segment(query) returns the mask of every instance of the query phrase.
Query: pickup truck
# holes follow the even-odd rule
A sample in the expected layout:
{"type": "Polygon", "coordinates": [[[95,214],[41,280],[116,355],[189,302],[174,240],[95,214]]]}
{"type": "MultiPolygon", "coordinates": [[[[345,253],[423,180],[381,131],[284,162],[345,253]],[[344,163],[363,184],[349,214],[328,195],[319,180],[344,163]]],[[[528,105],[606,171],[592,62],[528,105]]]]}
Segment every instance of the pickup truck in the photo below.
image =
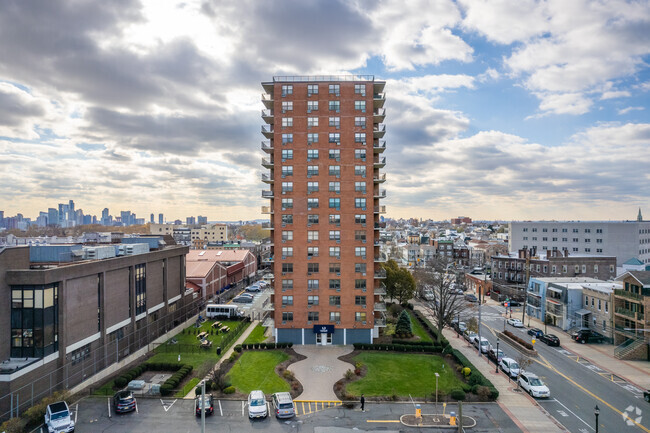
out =
{"type": "Polygon", "coordinates": [[[579,330],[571,334],[572,339],[583,344],[588,343],[601,343],[605,341],[605,337],[602,335],[594,331],[587,329],[579,330]]]}

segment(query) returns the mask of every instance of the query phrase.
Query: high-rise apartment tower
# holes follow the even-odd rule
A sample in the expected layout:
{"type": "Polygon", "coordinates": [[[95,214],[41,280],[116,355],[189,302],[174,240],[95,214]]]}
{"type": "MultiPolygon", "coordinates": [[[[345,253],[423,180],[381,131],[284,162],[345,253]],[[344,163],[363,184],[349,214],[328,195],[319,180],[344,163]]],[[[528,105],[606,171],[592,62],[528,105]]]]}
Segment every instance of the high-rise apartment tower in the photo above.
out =
{"type": "Polygon", "coordinates": [[[380,254],[379,239],[379,215],[386,211],[379,201],[387,194],[380,187],[385,180],[384,165],[385,135],[384,82],[375,80],[373,76],[298,76],[294,77],[274,77],[272,81],[263,83],[262,134],[267,138],[262,143],[262,149],[266,154],[261,163],[268,170],[261,178],[271,188],[262,192],[262,197],[270,199],[270,205],[263,207],[262,212],[270,215],[273,245],[272,258],[275,278],[273,299],[276,341],[298,344],[350,344],[356,342],[371,342],[385,324],[384,273],[379,264],[385,260],[380,254]]]}

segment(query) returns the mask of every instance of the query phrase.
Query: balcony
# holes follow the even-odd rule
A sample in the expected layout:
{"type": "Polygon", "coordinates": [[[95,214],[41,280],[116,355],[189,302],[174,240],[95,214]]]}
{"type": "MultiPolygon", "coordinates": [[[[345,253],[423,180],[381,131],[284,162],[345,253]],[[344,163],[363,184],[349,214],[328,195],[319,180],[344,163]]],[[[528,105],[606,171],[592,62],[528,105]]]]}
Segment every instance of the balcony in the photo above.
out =
{"type": "Polygon", "coordinates": [[[263,263],[267,264],[271,264],[274,263],[274,256],[269,256],[271,257],[265,258],[263,259],[263,263]]]}
{"type": "Polygon", "coordinates": [[[376,190],[374,193],[374,198],[377,199],[381,199],[386,198],[386,190],[376,190]]]}
{"type": "Polygon", "coordinates": [[[265,109],[261,110],[261,116],[264,121],[268,124],[272,124],[274,120],[274,117],[273,110],[269,109],[265,109]]]}
{"type": "Polygon", "coordinates": [[[273,214],[273,207],[271,206],[262,206],[261,209],[261,213],[264,214],[273,214]]]}
{"type": "Polygon", "coordinates": [[[379,214],[385,214],[386,212],[386,206],[384,205],[380,205],[382,206],[375,206],[374,209],[374,213],[379,214]]]}
{"type": "Polygon", "coordinates": [[[373,113],[374,119],[374,123],[380,123],[384,121],[386,114],[386,110],[383,108],[377,108],[373,113]]]}
{"type": "Polygon", "coordinates": [[[386,141],[384,140],[378,140],[373,143],[373,147],[374,153],[382,153],[385,151],[386,147],[386,141]]]}
{"type": "Polygon", "coordinates": [[[383,107],[385,102],[386,96],[385,92],[378,92],[373,95],[373,105],[374,109],[381,108],[383,107]]]}
{"type": "Polygon", "coordinates": [[[265,137],[270,139],[273,138],[274,130],[273,125],[262,125],[261,127],[261,131],[262,133],[265,137]]]}
{"type": "Polygon", "coordinates": [[[562,317],[564,314],[564,310],[563,305],[558,305],[550,303],[547,302],[546,309],[547,313],[558,317],[562,317]]]}
{"type": "Polygon", "coordinates": [[[269,169],[274,167],[274,162],[272,158],[262,158],[262,166],[266,167],[264,168],[269,168],[269,169]]]}
{"type": "Polygon", "coordinates": [[[266,108],[268,109],[272,109],[273,108],[274,100],[273,95],[267,93],[263,93],[261,97],[261,100],[266,108]]]}
{"type": "Polygon", "coordinates": [[[264,183],[271,184],[274,182],[274,179],[272,175],[271,174],[263,173],[261,177],[261,178],[264,183]]]}
{"type": "Polygon", "coordinates": [[[274,194],[272,190],[263,190],[262,193],[262,198],[274,199],[274,194]]]}
{"type": "Polygon", "coordinates": [[[381,228],[379,224],[380,223],[374,223],[374,230],[380,230],[381,228]]]}
{"type": "Polygon", "coordinates": [[[626,308],[622,307],[616,307],[615,312],[616,314],[625,316],[632,319],[632,320],[639,321],[643,321],[644,319],[644,314],[636,311],[630,310],[626,308]]]}
{"type": "Polygon", "coordinates": [[[386,310],[386,304],[381,302],[380,303],[376,303],[374,304],[373,311],[385,312],[386,310]]]}
{"type": "Polygon", "coordinates": [[[378,327],[386,327],[386,320],[385,316],[381,316],[383,317],[375,317],[374,320],[374,325],[378,327]]]}
{"type": "Polygon", "coordinates": [[[383,283],[379,286],[374,288],[374,295],[385,296],[386,294],[386,287],[383,283]]]}
{"type": "Polygon", "coordinates": [[[264,152],[268,154],[272,154],[274,150],[273,141],[271,140],[263,140],[261,143],[261,148],[264,152]]]}
{"type": "Polygon", "coordinates": [[[643,296],[632,292],[626,291],[622,289],[614,289],[614,295],[617,297],[623,297],[634,300],[639,301],[643,301],[643,296]]]}
{"type": "Polygon", "coordinates": [[[374,183],[382,183],[386,181],[386,173],[382,173],[384,174],[379,174],[374,176],[373,179],[374,183]]]}
{"type": "Polygon", "coordinates": [[[383,263],[387,261],[385,257],[380,255],[375,257],[374,260],[375,263],[383,263]]]}
{"type": "Polygon", "coordinates": [[[373,129],[373,134],[374,138],[383,138],[386,132],[386,128],[384,124],[378,124],[380,125],[375,125],[373,129]]]}
{"type": "Polygon", "coordinates": [[[377,271],[375,271],[374,276],[375,279],[385,279],[386,277],[386,271],[385,269],[381,269],[377,271]]]}
{"type": "Polygon", "coordinates": [[[375,168],[383,168],[386,164],[386,157],[376,157],[373,162],[375,168]]]}

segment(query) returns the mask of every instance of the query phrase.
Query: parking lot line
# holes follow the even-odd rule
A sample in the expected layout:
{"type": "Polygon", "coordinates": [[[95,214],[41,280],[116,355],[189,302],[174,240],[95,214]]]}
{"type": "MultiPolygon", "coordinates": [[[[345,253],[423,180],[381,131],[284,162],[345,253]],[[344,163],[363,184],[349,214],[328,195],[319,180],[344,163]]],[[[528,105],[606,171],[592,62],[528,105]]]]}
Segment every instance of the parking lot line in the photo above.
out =
{"type": "Polygon", "coordinates": [[[241,403],[242,418],[244,415],[244,411],[245,405],[243,400],[241,403]]]}
{"type": "Polygon", "coordinates": [[[111,412],[110,397],[107,397],[108,416],[110,419],[112,415],[111,412]]]}

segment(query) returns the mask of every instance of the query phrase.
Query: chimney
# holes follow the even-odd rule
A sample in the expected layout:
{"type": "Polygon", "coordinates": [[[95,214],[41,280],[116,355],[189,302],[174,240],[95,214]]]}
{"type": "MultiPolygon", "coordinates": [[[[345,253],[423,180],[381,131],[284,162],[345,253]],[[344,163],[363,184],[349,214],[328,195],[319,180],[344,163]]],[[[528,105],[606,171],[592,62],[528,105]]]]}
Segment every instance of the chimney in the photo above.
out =
{"type": "Polygon", "coordinates": [[[553,257],[553,253],[552,250],[548,250],[547,249],[546,254],[547,259],[549,259],[553,257]]]}
{"type": "Polygon", "coordinates": [[[567,247],[564,247],[563,249],[564,257],[568,257],[569,256],[569,252],[567,247]]]}
{"type": "Polygon", "coordinates": [[[518,258],[522,259],[526,257],[526,249],[519,249],[518,252],[518,258]]]}

